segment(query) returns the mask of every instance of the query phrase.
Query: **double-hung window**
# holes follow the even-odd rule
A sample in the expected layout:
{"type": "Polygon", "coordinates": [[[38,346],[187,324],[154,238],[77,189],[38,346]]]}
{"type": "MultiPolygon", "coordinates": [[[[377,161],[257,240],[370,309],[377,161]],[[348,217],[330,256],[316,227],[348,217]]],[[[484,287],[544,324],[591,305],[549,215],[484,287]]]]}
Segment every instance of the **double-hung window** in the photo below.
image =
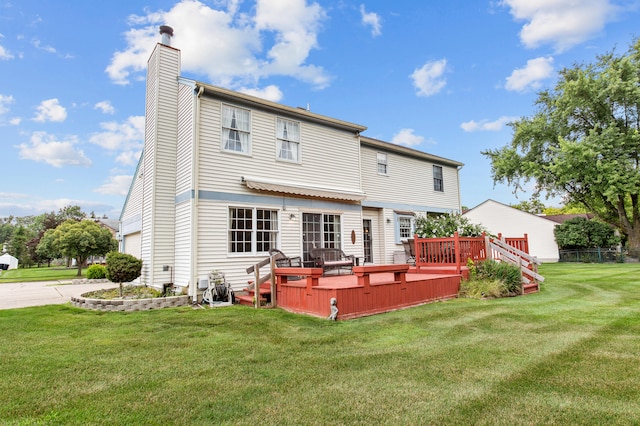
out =
{"type": "Polygon", "coordinates": [[[338,214],[324,213],[303,213],[302,218],[303,253],[305,262],[312,260],[310,253],[313,248],[341,248],[341,216],[338,214]]]}
{"type": "Polygon", "coordinates": [[[441,166],[435,166],[434,164],[433,169],[433,173],[434,191],[442,192],[444,191],[443,180],[443,170],[441,166]]]}
{"type": "Polygon", "coordinates": [[[226,105],[222,105],[222,145],[224,150],[233,152],[237,152],[246,154],[250,154],[250,111],[243,109],[226,105]]]}
{"type": "Polygon", "coordinates": [[[266,253],[271,249],[277,247],[278,229],[278,215],[277,210],[273,210],[254,208],[247,208],[229,207],[229,214],[228,237],[228,251],[231,253],[242,253],[249,254],[266,253]]]}
{"type": "Polygon", "coordinates": [[[415,229],[415,219],[413,215],[409,214],[400,214],[396,213],[396,243],[400,243],[404,240],[414,237],[415,229]]]}
{"type": "Polygon", "coordinates": [[[300,123],[294,121],[278,118],[277,121],[277,159],[282,160],[296,162],[300,162],[300,123]]]}
{"type": "Polygon", "coordinates": [[[378,174],[387,175],[388,173],[388,165],[387,154],[381,153],[377,153],[377,170],[378,174]]]}

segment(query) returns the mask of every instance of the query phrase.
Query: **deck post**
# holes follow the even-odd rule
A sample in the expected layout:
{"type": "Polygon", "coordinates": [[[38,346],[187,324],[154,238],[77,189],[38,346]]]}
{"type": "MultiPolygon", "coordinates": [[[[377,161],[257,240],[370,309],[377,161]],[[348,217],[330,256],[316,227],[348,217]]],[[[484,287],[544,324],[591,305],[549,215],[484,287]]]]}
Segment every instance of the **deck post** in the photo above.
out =
{"type": "Polygon", "coordinates": [[[461,265],[462,259],[461,261],[460,244],[458,231],[454,232],[454,253],[456,261],[456,272],[457,274],[461,274],[461,265]]]}
{"type": "Polygon", "coordinates": [[[259,271],[260,267],[257,263],[254,270],[255,277],[254,282],[254,306],[257,310],[258,309],[260,304],[260,275],[259,271]]]}
{"type": "Polygon", "coordinates": [[[271,275],[270,279],[271,295],[270,294],[271,300],[271,307],[277,307],[276,284],[276,280],[275,269],[276,267],[275,256],[271,256],[270,261],[271,265],[271,275]]]}

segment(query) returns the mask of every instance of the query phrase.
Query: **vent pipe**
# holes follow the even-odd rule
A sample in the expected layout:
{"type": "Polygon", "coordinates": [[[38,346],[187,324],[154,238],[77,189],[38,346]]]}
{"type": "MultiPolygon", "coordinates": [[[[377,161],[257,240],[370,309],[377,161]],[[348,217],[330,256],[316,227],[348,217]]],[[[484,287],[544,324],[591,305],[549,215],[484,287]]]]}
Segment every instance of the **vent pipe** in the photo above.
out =
{"type": "Polygon", "coordinates": [[[162,38],[161,43],[165,45],[170,46],[171,44],[171,37],[173,37],[173,28],[169,26],[163,25],[159,27],[162,38]]]}

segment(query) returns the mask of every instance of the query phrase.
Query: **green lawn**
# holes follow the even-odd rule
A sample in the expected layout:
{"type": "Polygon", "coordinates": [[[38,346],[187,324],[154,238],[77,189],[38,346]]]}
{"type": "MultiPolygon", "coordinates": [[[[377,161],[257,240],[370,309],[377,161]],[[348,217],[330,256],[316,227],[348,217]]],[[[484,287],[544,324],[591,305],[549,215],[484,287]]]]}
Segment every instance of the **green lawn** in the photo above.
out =
{"type": "Polygon", "coordinates": [[[508,424],[576,424],[613,425],[640,424],[640,264],[588,265],[544,264],[540,272],[547,277],[540,294],[489,301],[458,299],[355,320],[334,322],[270,309],[257,310],[240,306],[195,310],[190,307],[134,313],[97,313],[63,305],[0,311],[0,424],[143,424],[147,425],[274,424],[508,424]]]}
{"type": "MultiPolygon", "coordinates": [[[[49,281],[64,280],[71,280],[77,278],[77,268],[55,267],[43,267],[35,268],[22,268],[2,271],[0,275],[0,284],[4,283],[15,282],[49,281]]],[[[86,268],[82,270],[84,275],[86,268]]]]}

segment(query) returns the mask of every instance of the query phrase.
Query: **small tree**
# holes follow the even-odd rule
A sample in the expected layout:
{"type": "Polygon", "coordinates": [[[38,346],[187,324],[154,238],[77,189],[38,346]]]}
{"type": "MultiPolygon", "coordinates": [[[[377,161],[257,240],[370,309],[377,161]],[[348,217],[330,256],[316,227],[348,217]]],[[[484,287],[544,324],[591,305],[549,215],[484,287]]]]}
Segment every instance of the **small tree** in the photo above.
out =
{"type": "Polygon", "coordinates": [[[142,260],[128,254],[112,251],[106,255],[106,278],[113,282],[117,282],[119,286],[120,297],[124,296],[122,282],[130,282],[141,276],[142,260]]]}
{"type": "Polygon", "coordinates": [[[471,237],[480,236],[484,233],[488,233],[488,230],[481,225],[471,223],[469,219],[459,214],[446,214],[437,216],[418,216],[416,219],[416,234],[424,238],[435,238],[452,237],[456,231],[461,236],[471,237]]]}
{"type": "Polygon", "coordinates": [[[89,256],[94,255],[101,256],[117,248],[117,241],[113,238],[109,230],[101,227],[91,220],[84,220],[79,222],[72,220],[68,220],[60,225],[54,230],[52,235],[54,248],[64,255],[76,259],[78,270],[78,276],[82,275],[82,268],[89,256]]]}

